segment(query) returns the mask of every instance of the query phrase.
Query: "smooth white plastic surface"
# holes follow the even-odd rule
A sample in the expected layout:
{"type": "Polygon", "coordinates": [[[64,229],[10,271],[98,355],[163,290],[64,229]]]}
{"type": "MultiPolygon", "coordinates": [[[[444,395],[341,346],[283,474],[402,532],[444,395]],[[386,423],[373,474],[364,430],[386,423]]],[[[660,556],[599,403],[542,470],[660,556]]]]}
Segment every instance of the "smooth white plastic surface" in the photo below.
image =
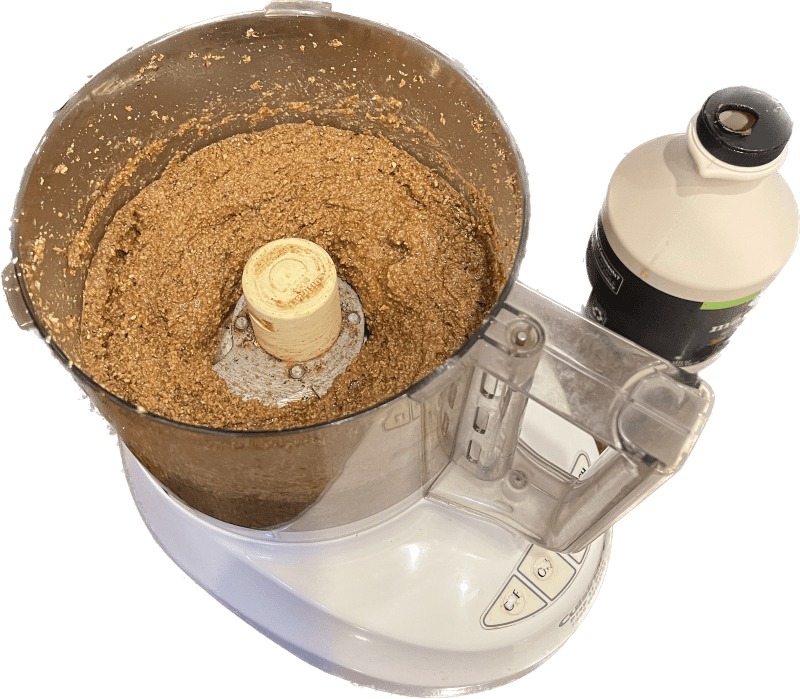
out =
{"type": "Polygon", "coordinates": [[[688,145],[690,140],[684,133],[656,138],[637,147],[618,165],[610,182],[602,213],[604,231],[613,250],[628,269],[662,292],[692,301],[705,302],[723,302],[741,299],[760,291],[774,279],[789,259],[798,240],[798,208],[792,192],[780,172],[767,172],[758,179],[723,179],[700,174],[688,145]]]}
{"type": "Polygon", "coordinates": [[[527,566],[521,565],[531,547],[527,540],[489,522],[422,499],[390,521],[359,534],[330,541],[297,544],[277,542],[250,530],[219,527],[215,521],[186,507],[165,492],[123,445],[123,462],[137,507],[156,541],[185,572],[222,603],[261,632],[308,663],[355,683],[386,691],[423,696],[454,696],[506,683],[532,670],[559,648],[575,630],[593,602],[606,571],[611,539],[610,531],[576,556],[550,555],[558,568],[555,578],[548,569],[539,581],[533,565],[542,565],[544,551],[531,556],[527,566]],[[517,613],[509,612],[503,592],[516,589],[517,613]]]}

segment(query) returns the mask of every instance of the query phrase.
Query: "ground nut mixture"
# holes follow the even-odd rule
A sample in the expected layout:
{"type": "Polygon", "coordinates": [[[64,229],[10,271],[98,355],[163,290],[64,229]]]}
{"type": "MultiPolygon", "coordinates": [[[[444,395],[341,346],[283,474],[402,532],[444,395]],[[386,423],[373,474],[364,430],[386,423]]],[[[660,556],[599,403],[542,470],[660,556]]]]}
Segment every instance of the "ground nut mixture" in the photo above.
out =
{"type": "Polygon", "coordinates": [[[241,430],[278,429],[322,422],[362,410],[411,386],[460,348],[494,303],[501,283],[487,232],[474,220],[464,199],[433,172],[384,140],[309,123],[287,125],[227,139],[171,164],[162,176],[117,213],[92,262],[85,290],[82,329],[83,364],[88,373],[111,392],[154,413],[186,423],[241,430]],[[241,274],[248,257],[266,242],[285,237],[303,237],[323,247],[332,257],[339,275],[358,292],[370,336],[355,360],[321,399],[300,400],[280,408],[238,398],[211,368],[218,328],[241,294],[241,274]]]}

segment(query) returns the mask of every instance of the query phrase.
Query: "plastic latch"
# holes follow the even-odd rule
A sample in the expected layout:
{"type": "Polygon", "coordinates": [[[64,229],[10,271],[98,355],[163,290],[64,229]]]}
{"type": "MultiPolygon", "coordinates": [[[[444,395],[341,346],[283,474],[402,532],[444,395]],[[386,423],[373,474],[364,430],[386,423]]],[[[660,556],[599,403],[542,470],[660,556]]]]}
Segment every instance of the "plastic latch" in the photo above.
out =
{"type": "Polygon", "coordinates": [[[8,305],[15,320],[20,328],[24,330],[29,330],[35,328],[34,322],[28,310],[22,293],[14,263],[10,262],[3,270],[2,275],[2,282],[8,305]]]}

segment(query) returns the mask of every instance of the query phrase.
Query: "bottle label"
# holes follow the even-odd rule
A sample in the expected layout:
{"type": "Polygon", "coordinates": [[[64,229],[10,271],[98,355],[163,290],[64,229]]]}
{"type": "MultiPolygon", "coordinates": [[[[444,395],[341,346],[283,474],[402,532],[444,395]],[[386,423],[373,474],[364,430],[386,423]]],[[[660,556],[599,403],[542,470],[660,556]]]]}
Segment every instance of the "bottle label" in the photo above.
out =
{"type": "Polygon", "coordinates": [[[680,367],[690,367],[705,361],[718,353],[727,345],[731,336],[757,302],[759,292],[745,298],[723,302],[695,302],[670,295],[656,289],[626,267],[611,249],[599,218],[589,242],[586,258],[587,270],[593,290],[586,308],[587,314],[593,319],[680,367]]]}

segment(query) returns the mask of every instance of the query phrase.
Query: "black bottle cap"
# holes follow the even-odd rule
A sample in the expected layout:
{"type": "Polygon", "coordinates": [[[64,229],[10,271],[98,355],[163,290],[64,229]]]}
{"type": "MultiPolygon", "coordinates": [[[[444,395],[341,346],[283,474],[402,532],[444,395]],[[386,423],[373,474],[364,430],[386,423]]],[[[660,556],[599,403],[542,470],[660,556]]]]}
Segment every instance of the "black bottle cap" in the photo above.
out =
{"type": "Polygon", "coordinates": [[[780,103],[766,93],[747,87],[742,86],[723,89],[712,94],[705,102],[697,118],[696,131],[701,144],[711,155],[728,164],[746,167],[756,167],[772,162],[780,155],[788,142],[792,132],[792,121],[780,103]]]}

